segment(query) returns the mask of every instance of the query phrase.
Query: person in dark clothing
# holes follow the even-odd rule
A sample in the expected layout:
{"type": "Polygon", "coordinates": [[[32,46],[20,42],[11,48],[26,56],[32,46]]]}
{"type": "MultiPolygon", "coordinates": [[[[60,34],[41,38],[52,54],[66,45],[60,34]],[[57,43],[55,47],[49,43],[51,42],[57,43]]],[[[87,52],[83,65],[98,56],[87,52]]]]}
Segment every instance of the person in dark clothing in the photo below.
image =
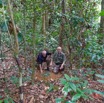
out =
{"type": "Polygon", "coordinates": [[[44,50],[38,55],[37,60],[37,62],[39,65],[40,72],[42,73],[44,68],[44,64],[45,62],[47,66],[47,70],[49,70],[49,65],[51,57],[51,53],[50,53],[45,50],[44,50]]]}

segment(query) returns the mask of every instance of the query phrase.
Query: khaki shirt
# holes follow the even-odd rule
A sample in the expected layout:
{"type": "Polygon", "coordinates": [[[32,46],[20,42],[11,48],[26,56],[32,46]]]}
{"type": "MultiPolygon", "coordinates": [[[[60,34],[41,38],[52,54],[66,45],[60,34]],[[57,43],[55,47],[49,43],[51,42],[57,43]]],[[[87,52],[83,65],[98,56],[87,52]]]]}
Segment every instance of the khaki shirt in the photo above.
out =
{"type": "Polygon", "coordinates": [[[53,62],[56,64],[57,63],[61,64],[66,61],[66,58],[64,53],[63,52],[59,53],[56,51],[53,56],[53,62]]]}

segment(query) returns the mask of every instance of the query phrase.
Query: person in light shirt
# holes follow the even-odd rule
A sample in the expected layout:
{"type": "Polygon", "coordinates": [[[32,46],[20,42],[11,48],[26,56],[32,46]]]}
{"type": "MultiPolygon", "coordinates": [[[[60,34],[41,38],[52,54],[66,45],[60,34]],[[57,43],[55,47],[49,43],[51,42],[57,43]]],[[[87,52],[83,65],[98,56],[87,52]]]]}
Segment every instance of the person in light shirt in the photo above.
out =
{"type": "Polygon", "coordinates": [[[66,62],[66,57],[64,53],[62,52],[62,48],[61,47],[57,47],[57,49],[55,53],[53,55],[52,60],[50,64],[51,67],[54,63],[55,65],[54,69],[53,67],[53,72],[56,73],[60,72],[58,71],[63,71],[64,70],[65,60],[66,62]]]}

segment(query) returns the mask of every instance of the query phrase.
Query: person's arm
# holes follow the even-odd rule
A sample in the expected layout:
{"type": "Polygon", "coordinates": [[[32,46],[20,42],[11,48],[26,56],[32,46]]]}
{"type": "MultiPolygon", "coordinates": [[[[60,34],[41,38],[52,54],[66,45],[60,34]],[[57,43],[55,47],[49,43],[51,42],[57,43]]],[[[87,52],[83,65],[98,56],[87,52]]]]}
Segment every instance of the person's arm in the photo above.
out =
{"type": "Polygon", "coordinates": [[[66,57],[64,53],[63,56],[63,63],[61,65],[60,69],[62,69],[65,64],[66,60],[66,57]]]}
{"type": "Polygon", "coordinates": [[[66,57],[64,53],[63,56],[63,61],[62,65],[64,65],[66,61],[66,57]]]}
{"type": "Polygon", "coordinates": [[[42,66],[43,65],[39,64],[40,71],[42,72],[42,66]]]}
{"type": "Polygon", "coordinates": [[[53,61],[53,56],[51,55],[50,67],[51,65],[52,67],[53,61]]]}

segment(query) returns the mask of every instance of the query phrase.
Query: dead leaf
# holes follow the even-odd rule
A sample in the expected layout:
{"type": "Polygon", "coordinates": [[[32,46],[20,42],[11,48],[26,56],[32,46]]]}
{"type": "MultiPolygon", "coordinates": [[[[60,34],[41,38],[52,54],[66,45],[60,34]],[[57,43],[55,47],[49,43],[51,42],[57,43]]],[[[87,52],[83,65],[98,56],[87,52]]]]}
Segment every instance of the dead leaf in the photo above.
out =
{"type": "Polygon", "coordinates": [[[34,101],[34,96],[32,96],[30,102],[28,103],[33,103],[34,101]]]}

